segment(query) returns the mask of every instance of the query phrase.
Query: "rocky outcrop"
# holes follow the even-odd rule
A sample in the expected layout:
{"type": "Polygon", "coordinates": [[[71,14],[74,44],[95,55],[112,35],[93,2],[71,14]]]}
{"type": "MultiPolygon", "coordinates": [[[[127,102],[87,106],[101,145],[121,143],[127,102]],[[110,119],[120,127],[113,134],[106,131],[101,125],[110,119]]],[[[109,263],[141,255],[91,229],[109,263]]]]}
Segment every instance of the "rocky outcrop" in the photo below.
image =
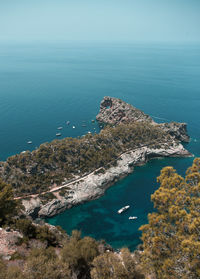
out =
{"type": "Polygon", "coordinates": [[[187,132],[187,124],[185,123],[179,123],[175,122],[165,123],[159,124],[153,121],[151,117],[140,110],[125,102],[120,99],[115,98],[106,96],[107,97],[104,97],[100,104],[100,111],[96,118],[100,123],[108,124],[112,125],[116,125],[124,123],[137,122],[141,121],[150,122],[150,123],[155,125],[159,125],[159,127],[172,136],[176,139],[183,142],[189,142],[190,137],[189,136],[187,132]]]}
{"type": "Polygon", "coordinates": [[[182,145],[174,141],[175,142],[169,143],[164,143],[158,148],[154,148],[145,146],[122,154],[117,161],[117,165],[109,168],[102,172],[95,171],[89,174],[82,178],[78,178],[77,180],[72,183],[64,184],[61,189],[67,187],[68,193],[64,197],[60,197],[49,202],[44,205],[37,197],[37,202],[33,202],[32,198],[29,203],[27,202],[23,204],[25,208],[25,214],[29,215],[37,211],[38,213],[37,217],[50,217],[55,215],[75,205],[91,200],[95,199],[103,195],[106,189],[120,179],[126,176],[133,171],[134,166],[142,165],[146,163],[149,159],[157,157],[170,157],[183,156],[181,157],[192,156],[188,151],[184,149],[182,145]],[[37,210],[33,210],[34,205],[36,204],[37,210]],[[40,204],[40,207],[38,211],[38,204],[40,204]]]}
{"type": "Polygon", "coordinates": [[[30,199],[26,199],[22,200],[22,204],[26,210],[24,211],[26,211],[26,215],[30,216],[34,219],[38,217],[38,213],[41,207],[41,200],[38,198],[32,198],[30,199]]]}
{"type": "Polygon", "coordinates": [[[120,99],[115,98],[106,96],[107,97],[104,97],[100,104],[100,111],[98,115],[96,117],[97,121],[101,122],[102,123],[114,125],[122,123],[129,123],[133,121],[148,121],[153,123],[154,122],[151,117],[145,114],[145,113],[120,99]]]}
{"type": "Polygon", "coordinates": [[[170,134],[172,136],[178,140],[182,142],[189,142],[190,140],[190,138],[187,132],[187,124],[185,123],[171,122],[169,123],[165,123],[159,124],[160,128],[161,128],[166,132],[170,134]]]}
{"type": "Polygon", "coordinates": [[[38,212],[38,217],[44,218],[45,217],[50,217],[55,215],[65,210],[69,205],[68,200],[64,198],[59,198],[61,199],[55,199],[51,201],[44,205],[41,204],[40,210],[38,212]]]}

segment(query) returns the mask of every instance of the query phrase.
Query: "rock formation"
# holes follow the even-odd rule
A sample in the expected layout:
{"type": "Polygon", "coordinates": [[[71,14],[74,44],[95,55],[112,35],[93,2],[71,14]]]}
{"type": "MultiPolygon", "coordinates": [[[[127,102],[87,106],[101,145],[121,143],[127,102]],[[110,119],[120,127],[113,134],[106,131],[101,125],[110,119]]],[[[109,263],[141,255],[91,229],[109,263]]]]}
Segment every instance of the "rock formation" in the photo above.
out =
{"type": "Polygon", "coordinates": [[[140,110],[125,102],[120,99],[115,98],[106,96],[101,102],[100,107],[100,111],[98,115],[96,117],[97,121],[101,123],[113,125],[118,125],[118,124],[134,122],[145,121],[151,122],[151,124],[158,125],[159,125],[161,129],[162,129],[178,140],[184,142],[189,142],[189,136],[187,132],[187,127],[186,123],[179,123],[175,122],[165,123],[159,124],[154,121],[151,117],[140,110]]]}
{"type": "Polygon", "coordinates": [[[97,121],[101,122],[102,123],[114,125],[122,123],[129,123],[133,121],[148,121],[153,123],[154,122],[151,117],[147,115],[140,110],[135,108],[131,105],[125,102],[120,99],[109,97],[104,97],[100,104],[100,111],[98,115],[96,117],[97,121]]]}
{"type": "Polygon", "coordinates": [[[42,203],[38,197],[36,203],[34,198],[27,201],[23,201],[24,209],[24,213],[33,217],[40,217],[44,218],[47,217],[51,217],[75,205],[91,200],[95,199],[103,195],[106,189],[120,179],[126,176],[133,171],[134,166],[144,165],[149,159],[157,157],[178,157],[176,156],[185,157],[192,155],[186,150],[185,150],[181,144],[175,142],[173,143],[168,143],[162,144],[161,148],[142,147],[135,150],[129,151],[121,155],[117,162],[117,165],[105,170],[103,173],[99,172],[93,172],[84,177],[80,181],[80,179],[71,183],[64,184],[62,187],[68,187],[68,193],[63,197],[56,198],[49,202],[45,204],[42,203]],[[32,212],[36,213],[37,211],[37,216],[33,215],[32,212]],[[33,210],[34,206],[36,207],[36,210],[33,210]]]}
{"type": "Polygon", "coordinates": [[[178,140],[182,142],[189,142],[190,138],[187,132],[187,124],[185,123],[171,122],[169,123],[163,123],[158,125],[164,130],[164,131],[168,133],[172,136],[176,138],[178,140]]]}

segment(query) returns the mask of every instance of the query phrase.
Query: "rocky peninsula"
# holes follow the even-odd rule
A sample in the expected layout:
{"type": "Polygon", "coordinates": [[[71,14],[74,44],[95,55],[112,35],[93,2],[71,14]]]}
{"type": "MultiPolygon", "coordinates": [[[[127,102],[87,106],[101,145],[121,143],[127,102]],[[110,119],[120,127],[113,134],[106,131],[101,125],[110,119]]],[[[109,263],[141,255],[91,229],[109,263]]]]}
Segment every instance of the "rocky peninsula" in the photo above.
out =
{"type": "Polygon", "coordinates": [[[0,177],[4,180],[12,185],[15,190],[16,199],[21,199],[24,206],[24,213],[30,216],[34,219],[40,217],[51,217],[73,206],[102,196],[107,188],[133,171],[134,166],[145,164],[148,160],[158,157],[182,157],[193,156],[182,146],[181,141],[188,142],[189,140],[186,123],[177,123],[175,122],[158,124],[148,115],[119,99],[105,96],[100,105],[100,111],[96,118],[99,122],[104,124],[105,126],[98,135],[88,135],[80,139],[71,139],[57,140],[51,143],[42,145],[38,150],[17,155],[10,158],[5,162],[0,162],[0,177]]]}
{"type": "Polygon", "coordinates": [[[105,96],[101,102],[100,107],[100,111],[96,118],[100,123],[112,125],[126,124],[134,122],[148,122],[154,125],[158,126],[164,131],[169,134],[174,138],[182,142],[189,142],[190,138],[187,132],[187,124],[185,123],[172,122],[159,124],[154,121],[151,117],[140,110],[125,102],[120,99],[107,96],[105,96]]]}

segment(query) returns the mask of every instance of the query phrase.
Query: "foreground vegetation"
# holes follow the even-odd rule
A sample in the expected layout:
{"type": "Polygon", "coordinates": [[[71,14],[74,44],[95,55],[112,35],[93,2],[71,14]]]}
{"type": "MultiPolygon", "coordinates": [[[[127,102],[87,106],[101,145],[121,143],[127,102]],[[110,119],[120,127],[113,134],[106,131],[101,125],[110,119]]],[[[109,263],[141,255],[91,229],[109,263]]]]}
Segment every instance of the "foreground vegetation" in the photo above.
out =
{"type": "MultiPolygon", "coordinates": [[[[70,237],[60,228],[53,227],[46,224],[36,224],[22,216],[19,206],[14,202],[7,207],[7,201],[10,201],[12,194],[11,190],[2,202],[2,207],[6,215],[0,221],[0,226],[7,228],[8,232],[17,231],[21,233],[21,237],[11,245],[16,245],[15,252],[11,257],[9,261],[0,258],[0,279],[105,279],[124,279],[128,278],[137,279],[143,279],[144,277],[135,267],[135,261],[128,249],[122,249],[120,254],[115,253],[112,248],[103,241],[97,241],[90,237],[81,238],[81,233],[77,231],[73,231],[70,237]]],[[[1,181],[0,186],[3,194],[7,193],[7,189],[11,187],[1,181]]],[[[9,245],[15,240],[11,238],[9,245]]],[[[1,252],[1,241],[0,243],[0,253],[1,252]]]]}
{"type": "Polygon", "coordinates": [[[175,279],[179,278],[186,279],[195,279],[200,278],[200,158],[194,159],[194,161],[192,166],[187,170],[185,179],[176,173],[176,171],[171,167],[165,167],[158,178],[158,182],[160,183],[160,187],[152,196],[152,200],[157,211],[148,215],[149,224],[142,226],[141,229],[143,233],[142,238],[144,251],[142,255],[141,261],[145,270],[148,270],[155,274],[157,279],[175,279]]]}
{"type": "Polygon", "coordinates": [[[119,252],[115,252],[107,245],[102,241],[97,241],[89,237],[81,238],[80,232],[74,231],[70,237],[65,234],[61,229],[53,229],[47,225],[37,225],[26,219],[18,213],[20,209],[18,204],[12,200],[12,189],[8,185],[0,180],[0,186],[1,192],[0,197],[1,213],[0,226],[9,226],[13,229],[19,231],[23,236],[18,245],[17,252],[11,257],[10,261],[0,260],[0,279],[52,279],[140,279],[144,278],[167,279],[196,279],[200,278],[200,170],[200,158],[196,158],[191,167],[187,170],[185,178],[177,174],[175,170],[171,167],[165,167],[157,179],[160,185],[159,189],[152,195],[152,200],[157,211],[148,215],[149,223],[141,227],[142,233],[142,244],[139,250],[131,254],[128,249],[123,249],[119,252]]]}
{"type": "Polygon", "coordinates": [[[28,151],[11,157],[5,162],[0,163],[0,177],[6,182],[12,185],[15,196],[24,196],[31,194],[41,193],[49,190],[50,187],[61,184],[65,180],[69,180],[78,175],[82,175],[95,170],[95,169],[108,167],[113,164],[116,164],[116,160],[120,154],[130,149],[135,149],[145,145],[149,145],[159,147],[162,142],[170,142],[171,137],[158,127],[154,126],[149,123],[142,122],[125,125],[119,125],[116,127],[107,127],[102,130],[100,134],[91,135],[87,135],[81,138],[66,138],[62,140],[56,140],[50,143],[43,144],[36,150],[32,152],[28,151]]]}

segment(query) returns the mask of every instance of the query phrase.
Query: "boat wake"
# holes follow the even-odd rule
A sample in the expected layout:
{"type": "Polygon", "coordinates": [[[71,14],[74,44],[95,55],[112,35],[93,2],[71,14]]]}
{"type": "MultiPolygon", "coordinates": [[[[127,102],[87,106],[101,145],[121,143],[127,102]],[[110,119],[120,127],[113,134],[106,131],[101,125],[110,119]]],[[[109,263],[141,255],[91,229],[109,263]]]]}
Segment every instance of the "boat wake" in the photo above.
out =
{"type": "Polygon", "coordinates": [[[170,122],[171,120],[164,118],[158,117],[151,115],[152,118],[158,119],[170,122]]]}

